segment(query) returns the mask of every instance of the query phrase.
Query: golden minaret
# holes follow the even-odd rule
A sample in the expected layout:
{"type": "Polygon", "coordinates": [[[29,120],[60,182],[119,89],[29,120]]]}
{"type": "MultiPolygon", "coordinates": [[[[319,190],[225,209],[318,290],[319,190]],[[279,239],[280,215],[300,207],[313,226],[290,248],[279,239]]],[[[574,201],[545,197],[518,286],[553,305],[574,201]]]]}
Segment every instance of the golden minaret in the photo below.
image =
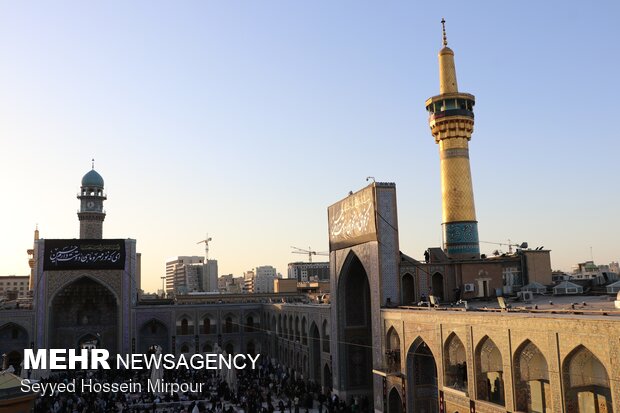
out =
{"type": "MultiPolygon", "coordinates": [[[[34,249],[34,245],[33,248],[27,250],[27,254],[29,255],[29,264],[30,270],[29,285],[29,289],[33,291],[34,285],[34,268],[35,264],[34,249]]],[[[34,238],[35,244],[39,238],[39,234],[38,225],[37,223],[34,233],[34,238]]]]}
{"type": "Polygon", "coordinates": [[[470,167],[468,143],[473,132],[474,120],[473,107],[476,99],[472,94],[458,92],[453,50],[447,47],[447,39],[444,19],[442,19],[443,33],[443,46],[439,53],[440,94],[427,99],[426,108],[429,113],[429,124],[432,134],[439,145],[441,175],[442,205],[443,248],[450,258],[458,259],[479,258],[480,254],[477,224],[470,167]]]}

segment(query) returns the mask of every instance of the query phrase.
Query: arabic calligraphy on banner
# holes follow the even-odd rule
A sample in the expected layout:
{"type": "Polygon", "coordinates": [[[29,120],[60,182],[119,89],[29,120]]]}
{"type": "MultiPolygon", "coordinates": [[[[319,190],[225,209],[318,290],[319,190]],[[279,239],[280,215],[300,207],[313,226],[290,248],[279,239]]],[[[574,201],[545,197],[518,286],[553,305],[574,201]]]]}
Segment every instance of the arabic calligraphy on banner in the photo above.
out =
{"type": "Polygon", "coordinates": [[[376,232],[374,192],[374,188],[370,186],[362,190],[329,207],[328,211],[330,251],[348,247],[377,239],[376,232]]]}
{"type": "Polygon", "coordinates": [[[95,240],[74,239],[72,240],[45,240],[44,266],[44,270],[63,270],[86,269],[124,269],[125,259],[125,241],[121,239],[95,240]]]}

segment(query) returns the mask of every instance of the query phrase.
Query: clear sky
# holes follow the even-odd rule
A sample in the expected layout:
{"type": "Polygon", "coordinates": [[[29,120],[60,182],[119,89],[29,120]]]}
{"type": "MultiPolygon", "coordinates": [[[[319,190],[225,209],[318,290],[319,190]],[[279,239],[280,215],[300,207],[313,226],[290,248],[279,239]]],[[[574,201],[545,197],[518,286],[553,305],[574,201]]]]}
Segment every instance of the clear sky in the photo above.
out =
{"type": "MultiPolygon", "coordinates": [[[[552,249],[552,267],[569,270],[573,263],[590,259],[590,246],[597,264],[619,259],[618,169],[620,148],[618,127],[620,2],[460,1],[424,2],[398,1],[146,1],[52,2],[5,1],[0,3],[0,274],[28,274],[27,255],[36,222],[44,238],[73,238],[79,235],[77,190],[93,156],[108,193],[104,237],[136,238],[143,257],[143,288],[153,291],[160,286],[167,256],[204,254],[203,246],[195,244],[208,232],[213,238],[210,256],[219,260],[220,274],[240,273],[259,265],[273,265],[285,275],[287,262],[305,258],[290,253],[290,245],[327,250],[327,206],[366,185],[366,176],[397,183],[401,251],[420,259],[425,248],[441,244],[441,208],[438,149],[429,130],[423,101],[438,92],[437,53],[441,46],[441,18],[446,17],[449,46],[455,51],[459,89],[476,95],[476,123],[470,151],[480,239],[489,242],[523,242],[552,249]]],[[[482,252],[508,248],[482,243],[482,252]]]]}

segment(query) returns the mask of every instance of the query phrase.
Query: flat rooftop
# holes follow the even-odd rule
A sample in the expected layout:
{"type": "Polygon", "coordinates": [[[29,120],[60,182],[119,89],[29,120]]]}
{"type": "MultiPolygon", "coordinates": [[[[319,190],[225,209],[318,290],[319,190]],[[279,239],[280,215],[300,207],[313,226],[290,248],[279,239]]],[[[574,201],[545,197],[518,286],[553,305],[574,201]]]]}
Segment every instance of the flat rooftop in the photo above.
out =
{"type": "MultiPolygon", "coordinates": [[[[510,312],[524,312],[550,314],[600,315],[616,316],[620,316],[620,309],[616,308],[614,302],[617,296],[615,295],[564,295],[560,296],[546,295],[534,295],[533,299],[526,302],[506,297],[505,302],[508,308],[504,311],[500,306],[496,298],[482,300],[478,299],[467,302],[467,311],[510,312]]],[[[435,307],[435,310],[448,310],[465,311],[465,303],[451,305],[446,303],[443,303],[435,307]]],[[[400,306],[399,309],[424,310],[429,308],[428,304],[417,306],[400,306]]]]}

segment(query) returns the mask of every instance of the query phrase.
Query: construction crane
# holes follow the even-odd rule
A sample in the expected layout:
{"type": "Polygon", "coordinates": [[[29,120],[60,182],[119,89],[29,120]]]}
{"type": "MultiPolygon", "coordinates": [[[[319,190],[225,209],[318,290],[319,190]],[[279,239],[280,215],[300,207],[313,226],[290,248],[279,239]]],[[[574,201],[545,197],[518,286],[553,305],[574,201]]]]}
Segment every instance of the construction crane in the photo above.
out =
{"type": "Polygon", "coordinates": [[[315,255],[326,256],[330,254],[327,252],[318,252],[311,249],[311,247],[308,247],[308,250],[302,249],[297,247],[291,246],[291,248],[295,250],[290,252],[300,254],[307,254],[309,259],[309,262],[312,263],[312,256],[315,255]]]}
{"type": "MultiPolygon", "coordinates": [[[[481,243],[491,244],[503,246],[508,246],[509,250],[508,254],[512,254],[512,247],[517,247],[523,249],[529,248],[528,247],[528,243],[524,242],[520,244],[513,244],[509,238],[507,243],[490,242],[486,241],[478,241],[481,243]]],[[[495,255],[499,255],[499,253],[496,249],[497,254],[495,255]]]]}
{"type": "Polygon", "coordinates": [[[212,241],[212,238],[208,236],[208,234],[207,233],[205,239],[198,242],[197,243],[197,244],[204,243],[205,245],[205,264],[207,260],[208,261],[209,246],[209,242],[212,241]]]}

